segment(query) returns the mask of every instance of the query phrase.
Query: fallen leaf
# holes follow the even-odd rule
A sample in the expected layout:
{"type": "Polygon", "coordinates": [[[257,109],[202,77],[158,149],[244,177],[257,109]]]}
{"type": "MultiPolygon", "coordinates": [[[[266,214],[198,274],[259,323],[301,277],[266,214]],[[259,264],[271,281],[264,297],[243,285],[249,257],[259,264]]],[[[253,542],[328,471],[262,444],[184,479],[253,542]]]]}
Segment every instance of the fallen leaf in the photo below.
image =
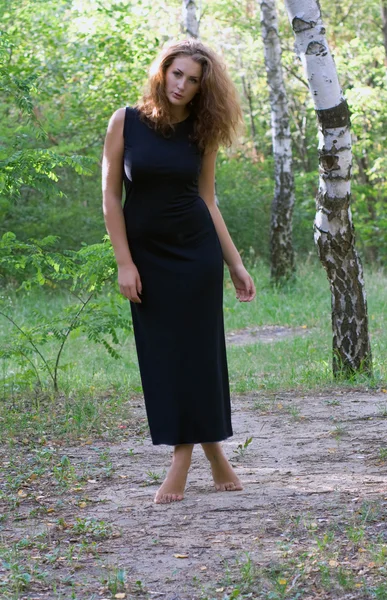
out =
{"type": "Polygon", "coordinates": [[[81,502],[77,505],[81,508],[85,508],[87,505],[87,503],[85,502],[81,502]]]}
{"type": "Polygon", "coordinates": [[[94,484],[97,483],[95,479],[88,479],[87,482],[90,483],[94,484]]]}
{"type": "Polygon", "coordinates": [[[207,570],[207,567],[206,566],[202,566],[201,565],[200,570],[203,571],[207,570]]]}
{"type": "Polygon", "coordinates": [[[115,594],[114,598],[118,599],[122,599],[126,598],[126,594],[124,593],[119,593],[115,594]]]}
{"type": "Polygon", "coordinates": [[[25,490],[20,489],[17,493],[18,496],[22,498],[23,498],[27,497],[27,493],[25,492],[23,491],[25,490]]]}
{"type": "Polygon", "coordinates": [[[223,592],[225,588],[221,587],[222,588],[218,588],[217,587],[216,592],[223,592]]]}
{"type": "Polygon", "coordinates": [[[383,393],[387,393],[387,389],[382,388],[381,391],[383,393]]]}
{"type": "Polygon", "coordinates": [[[285,585],[287,584],[287,580],[285,579],[279,579],[278,582],[280,585],[285,585]]]}
{"type": "Polygon", "coordinates": [[[173,556],[176,558],[180,559],[184,559],[189,558],[189,555],[187,554],[174,554],[173,556]]]}
{"type": "Polygon", "coordinates": [[[338,562],[335,560],[331,559],[330,561],[329,559],[329,565],[333,567],[337,567],[338,566],[338,562]]]}
{"type": "Polygon", "coordinates": [[[51,513],[55,511],[55,509],[53,508],[48,508],[47,511],[47,513],[51,513]]]}

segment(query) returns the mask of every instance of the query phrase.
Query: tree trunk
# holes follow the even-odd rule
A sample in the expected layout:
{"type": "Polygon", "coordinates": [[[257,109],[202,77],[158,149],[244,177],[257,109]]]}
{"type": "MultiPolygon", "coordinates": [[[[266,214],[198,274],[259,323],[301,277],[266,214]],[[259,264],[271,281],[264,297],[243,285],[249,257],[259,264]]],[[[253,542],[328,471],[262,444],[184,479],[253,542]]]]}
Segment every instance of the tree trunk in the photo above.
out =
{"type": "Polygon", "coordinates": [[[383,40],[385,52],[385,64],[387,69],[387,0],[381,0],[381,4],[382,26],[383,40]]]}
{"type": "Polygon", "coordinates": [[[349,110],[339,85],[336,68],[325,37],[325,30],[317,0],[284,0],[296,40],[296,50],[304,67],[319,123],[319,188],[316,199],[315,238],[321,262],[326,270],[331,289],[333,342],[333,373],[348,376],[356,372],[372,373],[372,361],[368,325],[367,305],[361,263],[355,248],[354,231],[350,207],[350,193],[352,158],[349,110]]]}
{"type": "Polygon", "coordinates": [[[197,18],[197,14],[196,3],[192,0],[183,0],[182,4],[183,26],[183,30],[189,37],[198,38],[199,36],[199,22],[197,18]]]}
{"type": "Polygon", "coordinates": [[[294,254],[292,240],[292,219],[294,203],[294,180],[292,166],[292,155],[288,105],[281,64],[281,49],[278,30],[275,0],[259,0],[261,9],[261,25],[268,85],[270,90],[272,138],[275,172],[275,188],[271,214],[270,250],[271,256],[271,277],[273,282],[278,283],[291,277],[294,271],[294,254]]]}

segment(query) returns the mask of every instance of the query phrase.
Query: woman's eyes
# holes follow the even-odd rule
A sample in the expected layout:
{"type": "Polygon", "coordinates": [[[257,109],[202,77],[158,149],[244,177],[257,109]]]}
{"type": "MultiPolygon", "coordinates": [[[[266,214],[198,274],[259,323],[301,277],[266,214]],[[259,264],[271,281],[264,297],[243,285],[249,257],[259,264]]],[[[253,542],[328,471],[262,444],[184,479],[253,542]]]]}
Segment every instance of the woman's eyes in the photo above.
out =
{"type": "MultiPolygon", "coordinates": [[[[181,72],[175,71],[172,73],[177,77],[179,77],[183,74],[179,73],[181,72]]],[[[190,78],[190,81],[195,84],[198,83],[198,80],[194,79],[195,78],[190,78]]]]}

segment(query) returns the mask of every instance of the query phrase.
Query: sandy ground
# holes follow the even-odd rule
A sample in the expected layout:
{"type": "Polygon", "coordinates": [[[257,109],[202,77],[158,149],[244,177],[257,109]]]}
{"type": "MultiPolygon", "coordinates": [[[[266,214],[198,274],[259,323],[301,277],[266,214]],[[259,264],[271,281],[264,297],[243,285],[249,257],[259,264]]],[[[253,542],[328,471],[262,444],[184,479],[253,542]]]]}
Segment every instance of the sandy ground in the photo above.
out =
{"type": "MultiPolygon", "coordinates": [[[[337,391],[299,397],[289,393],[266,398],[262,393],[233,399],[234,437],[223,443],[245,487],[242,492],[222,493],[214,492],[207,463],[200,448],[195,449],[185,500],[172,505],[154,505],[153,498],[159,483],[152,483],[152,477],[162,476],[170,461],[170,450],[165,447],[153,447],[144,429],[145,415],[141,402],[133,407],[139,435],[130,435],[127,440],[115,445],[103,441],[83,446],[61,449],[75,466],[93,465],[100,453],[108,449],[113,471],[110,477],[98,472],[81,487],[64,496],[60,515],[65,523],[73,521],[76,516],[101,520],[112,525],[116,533],[98,545],[99,560],[86,556],[77,564],[77,576],[80,583],[78,598],[112,598],[101,590],[101,571],[119,567],[125,569],[130,592],[125,598],[162,598],[168,600],[195,600],[211,588],[212,597],[221,598],[228,566],[237,564],[247,551],[258,565],[266,565],[278,556],[278,547],[289,520],[298,516],[318,522],[353,511],[365,500],[380,499],[386,507],[387,485],[387,463],[377,459],[380,448],[387,446],[387,393],[337,391]],[[243,454],[238,448],[251,436],[252,440],[243,454]]],[[[2,536],[14,541],[26,534],[27,522],[30,536],[42,530],[50,530],[53,539],[65,534],[57,524],[58,508],[50,516],[6,524],[2,536]]],[[[43,591],[21,598],[53,598],[43,591]]],[[[31,510],[31,502],[25,502],[24,510],[31,510]]],[[[49,498],[41,501],[48,507],[49,498]]]]}

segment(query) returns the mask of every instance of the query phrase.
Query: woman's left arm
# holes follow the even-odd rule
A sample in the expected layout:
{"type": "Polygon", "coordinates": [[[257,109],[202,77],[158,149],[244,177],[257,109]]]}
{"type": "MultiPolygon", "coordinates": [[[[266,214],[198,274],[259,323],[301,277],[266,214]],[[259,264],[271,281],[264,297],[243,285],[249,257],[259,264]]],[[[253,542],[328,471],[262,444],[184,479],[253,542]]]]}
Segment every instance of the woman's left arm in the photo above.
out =
{"type": "Polygon", "coordinates": [[[208,208],[214,223],[222,249],[224,259],[229,269],[231,278],[236,290],[236,295],[239,300],[243,302],[248,302],[254,299],[256,293],[254,283],[251,277],[245,268],[241,257],[232,240],[222,216],[216,204],[215,197],[215,170],[217,151],[213,151],[203,155],[201,172],[199,178],[199,193],[205,202],[208,208]]]}

